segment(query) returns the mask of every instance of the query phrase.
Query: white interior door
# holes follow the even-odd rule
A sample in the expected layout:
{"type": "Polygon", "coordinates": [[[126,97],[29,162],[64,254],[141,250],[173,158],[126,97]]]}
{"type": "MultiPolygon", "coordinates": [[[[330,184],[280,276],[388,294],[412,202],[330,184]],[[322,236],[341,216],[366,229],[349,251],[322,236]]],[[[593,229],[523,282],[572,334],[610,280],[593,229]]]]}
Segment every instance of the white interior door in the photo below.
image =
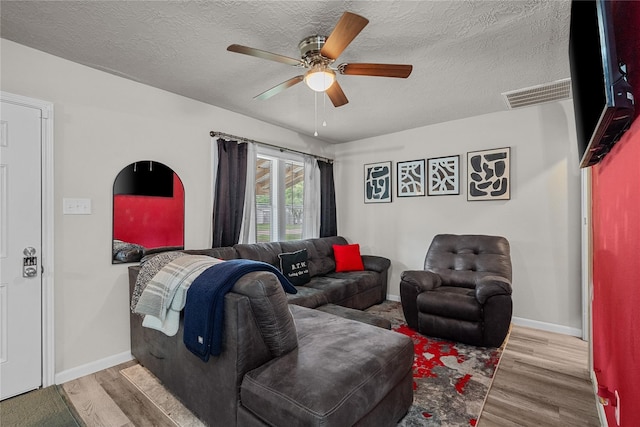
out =
{"type": "Polygon", "coordinates": [[[42,113],[40,109],[18,105],[2,101],[0,113],[0,267],[0,400],[35,389],[42,385],[42,278],[41,271],[42,249],[41,139],[42,113]]]}

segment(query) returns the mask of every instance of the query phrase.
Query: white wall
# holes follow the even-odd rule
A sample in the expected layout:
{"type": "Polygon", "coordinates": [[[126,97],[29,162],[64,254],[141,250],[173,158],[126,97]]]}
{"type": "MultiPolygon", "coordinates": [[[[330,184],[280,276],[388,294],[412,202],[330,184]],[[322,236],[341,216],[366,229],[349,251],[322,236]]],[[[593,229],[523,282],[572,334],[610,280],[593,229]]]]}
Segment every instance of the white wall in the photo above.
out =
{"type": "Polygon", "coordinates": [[[1,90],[53,102],[55,110],[55,346],[55,373],[68,379],[90,364],[129,352],[127,266],[110,264],[112,205],[111,194],[114,177],[125,165],[140,159],[153,159],[171,166],[183,180],[186,196],[185,243],[188,248],[205,247],[210,244],[210,130],[217,130],[337,159],[335,166],[339,233],[363,246],[363,252],[384,255],[391,259],[390,294],[397,296],[400,272],[421,267],[429,242],[437,232],[504,234],[511,241],[514,266],[514,316],[580,329],[580,232],[579,181],[571,104],[566,102],[472,118],[334,146],[231,112],[89,68],[1,39],[1,90]],[[389,204],[363,204],[363,164],[387,160],[398,161],[460,154],[464,184],[466,151],[512,146],[512,199],[504,202],[467,202],[465,190],[458,196],[396,198],[389,204]],[[87,216],[62,216],[63,197],[91,198],[94,214],[87,216]]]}
{"type": "Polygon", "coordinates": [[[127,265],[111,265],[112,201],[112,185],[117,173],[125,166],[137,160],[148,159],[159,161],[173,168],[184,182],[186,203],[185,245],[191,249],[210,246],[210,223],[212,200],[210,193],[210,130],[216,130],[311,153],[331,157],[331,147],[317,140],[228,111],[86,67],[1,39],[1,90],[54,103],[55,232],[55,371],[58,378],[70,379],[89,365],[100,368],[100,360],[111,360],[129,352],[128,288],[127,265]],[[62,199],[66,197],[91,198],[93,215],[62,216],[62,199]]]}
{"type": "Polygon", "coordinates": [[[475,117],[338,145],[335,154],[335,173],[337,189],[338,231],[350,241],[361,243],[363,253],[384,255],[392,260],[389,293],[398,298],[400,275],[403,270],[421,268],[428,247],[434,235],[442,233],[498,234],[508,238],[512,248],[514,317],[551,324],[569,333],[581,330],[580,269],[580,177],[571,100],[555,103],[475,117]],[[396,198],[396,162],[461,154],[461,195],[396,198]],[[507,201],[466,201],[466,153],[472,151],[511,146],[511,199],[507,201]],[[384,204],[364,204],[363,189],[364,164],[393,160],[393,202],[384,204]]]}

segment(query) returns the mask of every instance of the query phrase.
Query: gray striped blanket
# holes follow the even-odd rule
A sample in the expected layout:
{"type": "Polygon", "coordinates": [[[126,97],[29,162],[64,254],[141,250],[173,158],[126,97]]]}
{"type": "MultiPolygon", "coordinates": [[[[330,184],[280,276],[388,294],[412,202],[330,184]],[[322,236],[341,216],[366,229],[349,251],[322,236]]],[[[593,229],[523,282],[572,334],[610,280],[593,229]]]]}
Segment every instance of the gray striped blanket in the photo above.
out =
{"type": "Polygon", "coordinates": [[[139,277],[141,276],[139,297],[133,311],[144,316],[143,326],[159,330],[167,335],[171,336],[177,333],[179,325],[180,311],[184,308],[186,301],[186,295],[190,285],[202,272],[213,265],[220,263],[225,261],[202,255],[189,255],[182,253],[177,253],[181,255],[167,255],[162,259],[151,263],[147,262],[142,266],[139,277]]]}

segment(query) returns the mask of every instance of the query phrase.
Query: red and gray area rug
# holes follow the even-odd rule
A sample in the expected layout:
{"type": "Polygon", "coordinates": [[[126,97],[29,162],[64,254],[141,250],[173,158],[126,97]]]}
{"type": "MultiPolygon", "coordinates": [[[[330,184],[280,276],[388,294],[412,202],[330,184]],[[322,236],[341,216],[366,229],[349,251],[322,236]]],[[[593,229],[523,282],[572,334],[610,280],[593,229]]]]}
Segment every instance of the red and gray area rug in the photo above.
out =
{"type": "Polygon", "coordinates": [[[386,301],[382,304],[372,307],[368,311],[391,320],[393,330],[408,336],[413,340],[415,353],[413,371],[414,402],[407,414],[398,425],[403,427],[426,426],[476,426],[504,347],[496,349],[472,346],[450,341],[424,336],[412,330],[406,325],[399,302],[386,301]]]}

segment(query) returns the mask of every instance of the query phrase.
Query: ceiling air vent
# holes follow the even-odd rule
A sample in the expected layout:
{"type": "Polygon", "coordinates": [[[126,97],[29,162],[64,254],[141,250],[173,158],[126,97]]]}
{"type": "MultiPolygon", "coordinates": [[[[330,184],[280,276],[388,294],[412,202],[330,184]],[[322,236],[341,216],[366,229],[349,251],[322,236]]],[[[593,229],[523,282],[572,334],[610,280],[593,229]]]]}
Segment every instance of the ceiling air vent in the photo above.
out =
{"type": "Polygon", "coordinates": [[[566,99],[570,98],[570,78],[566,78],[558,81],[516,90],[502,93],[502,94],[509,109],[513,109],[528,106],[566,99]]]}

